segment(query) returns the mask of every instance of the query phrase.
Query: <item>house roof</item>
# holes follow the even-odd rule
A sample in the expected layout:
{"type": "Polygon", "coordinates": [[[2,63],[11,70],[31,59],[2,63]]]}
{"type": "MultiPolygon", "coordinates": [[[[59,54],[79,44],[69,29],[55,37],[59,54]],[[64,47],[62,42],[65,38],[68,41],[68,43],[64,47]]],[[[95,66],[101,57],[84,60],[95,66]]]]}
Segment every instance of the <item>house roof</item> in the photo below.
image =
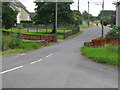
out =
{"type": "Polygon", "coordinates": [[[30,12],[30,15],[31,19],[37,14],[34,12],[30,12]]]}
{"type": "Polygon", "coordinates": [[[13,3],[10,3],[10,5],[14,10],[19,11],[18,8],[17,9],[13,3]]]}
{"type": "Polygon", "coordinates": [[[19,11],[15,6],[23,8],[28,14],[29,12],[24,5],[20,2],[11,2],[10,5],[17,11],[19,11]]]}

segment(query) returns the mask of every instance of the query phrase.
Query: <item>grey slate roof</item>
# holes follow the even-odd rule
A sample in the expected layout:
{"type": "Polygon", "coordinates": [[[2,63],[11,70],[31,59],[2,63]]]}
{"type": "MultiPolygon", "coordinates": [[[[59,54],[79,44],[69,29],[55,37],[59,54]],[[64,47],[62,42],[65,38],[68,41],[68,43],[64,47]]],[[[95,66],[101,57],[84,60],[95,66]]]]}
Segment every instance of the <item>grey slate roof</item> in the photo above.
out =
{"type": "Polygon", "coordinates": [[[13,8],[17,11],[19,11],[15,6],[23,8],[28,14],[29,12],[24,5],[20,2],[11,2],[10,4],[12,7],[13,8]]]}
{"type": "Polygon", "coordinates": [[[30,16],[32,20],[33,18],[36,14],[35,12],[34,12],[30,12],[30,16]]]}

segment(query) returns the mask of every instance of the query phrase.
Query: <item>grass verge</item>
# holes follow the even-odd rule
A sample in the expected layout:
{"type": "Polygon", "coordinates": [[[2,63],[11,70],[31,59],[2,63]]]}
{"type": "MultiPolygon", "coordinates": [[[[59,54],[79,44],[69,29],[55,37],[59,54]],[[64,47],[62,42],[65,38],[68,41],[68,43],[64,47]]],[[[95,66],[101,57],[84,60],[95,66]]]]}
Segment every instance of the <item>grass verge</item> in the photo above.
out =
{"type": "Polygon", "coordinates": [[[1,55],[7,55],[12,54],[21,53],[31,50],[33,50],[44,47],[45,46],[42,46],[36,43],[24,43],[22,44],[18,47],[13,49],[9,49],[4,51],[1,53],[0,54],[1,55]]]}
{"type": "Polygon", "coordinates": [[[114,66],[119,66],[120,68],[120,65],[118,63],[118,46],[114,46],[110,45],[111,46],[97,47],[89,47],[83,46],[81,49],[82,54],[96,62],[101,63],[108,64],[114,66]]]}
{"type": "Polygon", "coordinates": [[[76,34],[70,36],[66,39],[72,38],[83,33],[83,31],[81,29],[80,32],[76,34]]]}
{"type": "Polygon", "coordinates": [[[80,28],[89,28],[91,26],[80,25],[80,28]]]}

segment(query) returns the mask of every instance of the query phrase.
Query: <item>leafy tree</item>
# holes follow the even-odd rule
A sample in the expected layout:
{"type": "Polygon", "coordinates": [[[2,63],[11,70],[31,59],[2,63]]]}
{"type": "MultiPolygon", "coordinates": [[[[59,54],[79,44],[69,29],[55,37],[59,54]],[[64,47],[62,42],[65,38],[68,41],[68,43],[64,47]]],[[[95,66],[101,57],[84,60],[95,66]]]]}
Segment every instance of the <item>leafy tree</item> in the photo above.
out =
{"type": "MultiPolygon", "coordinates": [[[[77,26],[78,22],[78,10],[74,10],[72,11],[73,13],[74,22],[77,26]]],[[[80,24],[82,24],[82,15],[79,11],[80,19],[80,24]]]]}
{"type": "Polygon", "coordinates": [[[103,18],[103,23],[104,25],[111,24],[115,24],[114,20],[113,22],[112,20],[114,16],[115,18],[116,12],[112,10],[104,10],[103,12],[102,10],[98,16],[100,20],[102,16],[103,18]]]}
{"type": "Polygon", "coordinates": [[[115,39],[120,39],[120,27],[114,27],[106,37],[106,38],[115,39]]]}
{"type": "Polygon", "coordinates": [[[10,3],[8,2],[3,2],[2,5],[2,21],[3,19],[2,23],[3,27],[7,29],[8,29],[14,26],[14,24],[18,21],[16,20],[17,16],[17,12],[13,10],[10,6],[10,3]]]}
{"type": "MultiPolygon", "coordinates": [[[[34,18],[35,24],[49,24],[53,25],[53,29],[52,33],[56,33],[55,28],[55,3],[53,2],[36,2],[37,9],[36,7],[35,11],[36,9],[36,14],[37,14],[34,18]]],[[[59,4],[58,2],[58,25],[67,25],[75,23],[74,22],[72,10],[70,9],[70,5],[73,4],[69,2],[68,4],[67,2],[65,3],[60,2],[59,4]]]]}
{"type": "Polygon", "coordinates": [[[120,1],[116,2],[114,0],[113,4],[117,6],[119,6],[120,5],[120,1]]]}
{"type": "Polygon", "coordinates": [[[88,12],[86,11],[85,10],[82,14],[83,20],[88,20],[88,12]]]}

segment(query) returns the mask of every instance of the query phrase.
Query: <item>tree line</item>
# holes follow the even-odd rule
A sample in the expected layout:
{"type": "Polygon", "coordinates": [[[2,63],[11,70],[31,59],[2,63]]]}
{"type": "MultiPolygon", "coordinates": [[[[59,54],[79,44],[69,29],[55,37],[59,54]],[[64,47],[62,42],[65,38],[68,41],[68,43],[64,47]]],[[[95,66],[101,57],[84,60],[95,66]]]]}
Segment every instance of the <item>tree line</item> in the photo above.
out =
{"type": "MultiPolygon", "coordinates": [[[[74,24],[74,25],[78,25],[78,15],[80,19],[80,24],[82,24],[82,21],[85,20],[85,21],[88,20],[88,16],[89,16],[89,20],[93,20],[91,21],[97,20],[101,20],[101,17],[103,17],[103,19],[104,25],[111,24],[113,24],[114,26],[116,19],[115,21],[116,12],[111,10],[107,10],[101,11],[99,15],[97,16],[93,16],[92,14],[88,14],[88,12],[86,11],[82,12],[84,13],[79,12],[76,10],[71,10],[70,5],[73,3],[71,2],[63,2],[65,3],[60,2],[59,4],[58,2],[58,25],[62,25],[64,26],[74,24]]],[[[38,24],[42,24],[49,25],[49,24],[53,25],[53,32],[51,33],[55,33],[55,4],[53,1],[52,3],[46,2],[35,2],[37,7],[35,9],[36,15],[33,19],[32,22],[37,25],[38,24]]],[[[17,16],[18,12],[14,10],[10,7],[10,3],[8,2],[3,2],[2,7],[2,24],[4,28],[8,29],[16,25],[17,23],[17,16]]]]}

